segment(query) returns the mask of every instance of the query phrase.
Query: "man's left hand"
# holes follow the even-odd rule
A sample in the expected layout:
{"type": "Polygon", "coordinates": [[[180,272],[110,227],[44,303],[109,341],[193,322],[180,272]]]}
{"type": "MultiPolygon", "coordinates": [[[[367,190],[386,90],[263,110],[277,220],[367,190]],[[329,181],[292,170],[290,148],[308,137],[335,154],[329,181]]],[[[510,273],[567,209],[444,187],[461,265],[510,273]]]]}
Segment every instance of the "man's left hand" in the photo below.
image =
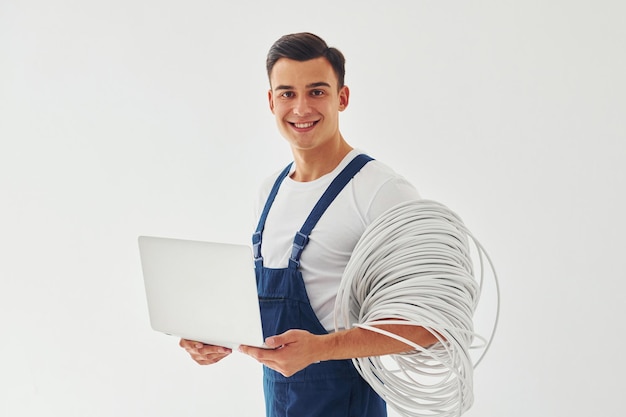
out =
{"type": "Polygon", "coordinates": [[[311,364],[319,361],[323,352],[321,344],[321,337],[304,330],[288,330],[285,333],[267,338],[265,343],[270,349],[265,349],[248,346],[240,346],[239,350],[244,353],[252,357],[263,364],[287,377],[291,376],[311,364]]]}

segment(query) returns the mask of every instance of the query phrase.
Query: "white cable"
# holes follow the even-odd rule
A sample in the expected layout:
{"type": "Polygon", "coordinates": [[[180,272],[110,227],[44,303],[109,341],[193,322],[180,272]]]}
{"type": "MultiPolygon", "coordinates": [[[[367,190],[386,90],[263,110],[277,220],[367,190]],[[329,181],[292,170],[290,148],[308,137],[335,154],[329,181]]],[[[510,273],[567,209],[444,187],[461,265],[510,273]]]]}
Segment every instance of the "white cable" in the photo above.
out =
{"type": "Polygon", "coordinates": [[[499,311],[499,293],[497,275],[489,257],[481,245],[466,228],[459,216],[442,204],[431,200],[418,200],[400,204],[387,211],[370,225],[358,242],[343,275],[335,306],[335,328],[359,327],[391,337],[413,347],[413,351],[402,354],[353,359],[353,363],[361,375],[390,406],[405,417],[459,416],[470,408],[473,402],[473,370],[482,359],[490,346],[497,326],[499,311]],[[488,261],[496,284],[497,304],[496,315],[490,337],[486,339],[474,333],[473,318],[484,282],[484,257],[488,261]],[[423,326],[440,341],[426,348],[375,326],[379,324],[395,324],[423,326]],[[476,250],[480,266],[479,279],[475,278],[470,241],[476,250]],[[468,351],[474,348],[482,348],[483,352],[474,364],[468,351]],[[475,339],[482,340],[482,345],[471,345],[475,339]]]}

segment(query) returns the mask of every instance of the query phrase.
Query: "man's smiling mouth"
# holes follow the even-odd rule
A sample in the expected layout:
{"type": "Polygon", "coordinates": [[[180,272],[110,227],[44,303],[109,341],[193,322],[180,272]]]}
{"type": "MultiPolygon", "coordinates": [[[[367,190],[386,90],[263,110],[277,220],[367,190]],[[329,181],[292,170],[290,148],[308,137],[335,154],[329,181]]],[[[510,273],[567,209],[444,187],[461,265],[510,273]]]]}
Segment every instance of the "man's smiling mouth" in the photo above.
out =
{"type": "Polygon", "coordinates": [[[308,122],[294,123],[290,123],[290,124],[299,129],[305,129],[309,128],[313,126],[318,122],[316,121],[314,122],[308,122]]]}

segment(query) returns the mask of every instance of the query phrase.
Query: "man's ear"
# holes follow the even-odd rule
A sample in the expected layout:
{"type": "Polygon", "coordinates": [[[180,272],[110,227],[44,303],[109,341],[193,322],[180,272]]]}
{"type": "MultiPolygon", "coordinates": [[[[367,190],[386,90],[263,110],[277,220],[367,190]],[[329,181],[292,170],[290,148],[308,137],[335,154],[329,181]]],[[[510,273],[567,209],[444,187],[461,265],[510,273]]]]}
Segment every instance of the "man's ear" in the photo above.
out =
{"type": "Polygon", "coordinates": [[[269,90],[268,91],[268,101],[270,109],[273,115],[274,113],[274,109],[273,94],[271,89],[269,90]]]}
{"type": "Polygon", "coordinates": [[[345,85],[340,89],[339,94],[339,111],[341,111],[345,110],[349,103],[349,97],[350,93],[349,88],[345,85]]]}

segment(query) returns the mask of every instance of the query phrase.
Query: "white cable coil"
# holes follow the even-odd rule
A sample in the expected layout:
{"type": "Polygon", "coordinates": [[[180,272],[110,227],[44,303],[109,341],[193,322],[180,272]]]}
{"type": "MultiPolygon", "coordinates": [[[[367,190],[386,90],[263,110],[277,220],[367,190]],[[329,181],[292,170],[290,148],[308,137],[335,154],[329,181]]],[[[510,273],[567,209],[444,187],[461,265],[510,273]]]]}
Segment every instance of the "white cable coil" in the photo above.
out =
{"type": "Polygon", "coordinates": [[[497,322],[497,313],[489,341],[474,333],[473,316],[478,303],[483,282],[483,256],[488,260],[497,286],[497,277],[490,259],[478,241],[469,233],[459,216],[442,204],[427,199],[402,203],[385,212],[368,227],[357,244],[343,275],[335,306],[335,328],[359,327],[387,335],[412,346],[415,350],[403,354],[353,359],[354,365],[362,376],[387,403],[404,417],[439,416],[459,416],[470,408],[473,402],[473,369],[482,360],[492,340],[497,322]],[[397,335],[376,327],[377,324],[396,324],[421,326],[429,330],[440,341],[429,347],[422,347],[397,335]],[[480,279],[475,279],[468,236],[474,244],[480,259],[480,279]],[[469,351],[475,338],[483,341],[483,353],[474,364],[469,351]]]}

